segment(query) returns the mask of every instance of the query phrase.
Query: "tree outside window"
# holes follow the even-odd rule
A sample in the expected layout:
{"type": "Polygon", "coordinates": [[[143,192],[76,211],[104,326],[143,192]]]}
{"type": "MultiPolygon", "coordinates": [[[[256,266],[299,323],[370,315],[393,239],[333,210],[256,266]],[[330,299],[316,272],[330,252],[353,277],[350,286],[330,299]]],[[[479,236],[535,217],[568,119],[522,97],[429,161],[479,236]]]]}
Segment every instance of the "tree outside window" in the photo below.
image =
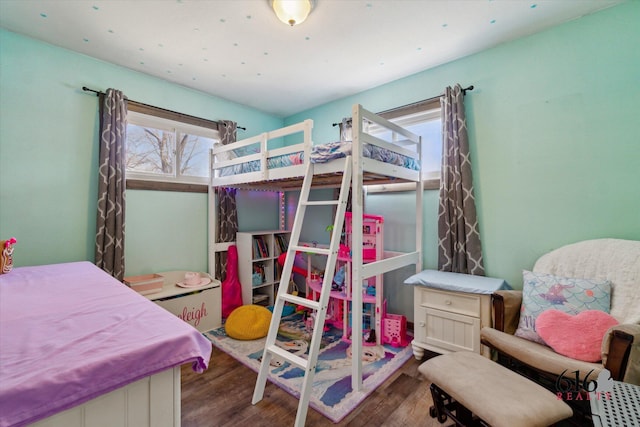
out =
{"type": "Polygon", "coordinates": [[[127,178],[142,180],[157,180],[173,182],[207,183],[209,175],[209,151],[218,139],[217,131],[134,112],[130,112],[128,118],[126,156],[127,178]]]}

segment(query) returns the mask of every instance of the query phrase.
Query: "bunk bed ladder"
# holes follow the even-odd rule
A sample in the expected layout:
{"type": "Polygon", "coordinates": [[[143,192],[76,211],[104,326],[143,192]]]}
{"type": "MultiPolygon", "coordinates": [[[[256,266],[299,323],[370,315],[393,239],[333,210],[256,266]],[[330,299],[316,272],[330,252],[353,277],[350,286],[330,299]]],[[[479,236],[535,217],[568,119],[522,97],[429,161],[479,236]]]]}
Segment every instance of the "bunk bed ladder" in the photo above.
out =
{"type": "Polygon", "coordinates": [[[273,314],[253,395],[252,405],[262,400],[272,357],[277,356],[306,371],[300,392],[299,403],[295,422],[295,426],[303,426],[305,422],[323,331],[331,289],[331,284],[334,272],[344,220],[352,173],[352,163],[351,156],[346,156],[339,196],[337,200],[315,201],[309,201],[309,195],[314,175],[314,164],[309,162],[307,165],[290,241],[278,291],[273,310],[273,314]],[[314,325],[307,359],[290,353],[275,344],[285,302],[309,308],[316,311],[314,325]],[[315,301],[288,293],[289,283],[291,276],[294,259],[297,251],[327,256],[326,265],[322,287],[319,299],[315,301]],[[324,206],[337,206],[329,248],[321,248],[301,246],[299,240],[303,222],[307,206],[324,206]]]}

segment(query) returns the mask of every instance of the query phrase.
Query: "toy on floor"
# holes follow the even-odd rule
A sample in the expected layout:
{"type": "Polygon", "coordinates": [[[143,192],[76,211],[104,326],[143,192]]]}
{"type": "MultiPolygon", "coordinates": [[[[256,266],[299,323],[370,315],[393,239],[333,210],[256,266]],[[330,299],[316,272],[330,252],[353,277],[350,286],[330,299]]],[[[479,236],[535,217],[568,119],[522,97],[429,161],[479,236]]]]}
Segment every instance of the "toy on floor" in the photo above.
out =
{"type": "MultiPolygon", "coordinates": [[[[290,304],[285,304],[283,307],[282,313],[282,317],[285,317],[291,315],[295,312],[296,312],[296,307],[290,304]]],[[[268,306],[267,309],[272,312],[273,312],[273,310],[274,306],[268,306]]]]}
{"type": "Polygon", "coordinates": [[[402,315],[384,313],[385,315],[382,320],[383,322],[383,330],[382,343],[387,343],[394,347],[403,347],[409,344],[407,333],[406,317],[402,315]]]}
{"type": "MultiPolygon", "coordinates": [[[[306,333],[305,336],[310,338],[313,332],[315,323],[316,316],[316,312],[307,311],[303,313],[303,319],[305,326],[306,333]]],[[[323,332],[329,331],[330,329],[326,322],[323,326],[323,332]]]]}

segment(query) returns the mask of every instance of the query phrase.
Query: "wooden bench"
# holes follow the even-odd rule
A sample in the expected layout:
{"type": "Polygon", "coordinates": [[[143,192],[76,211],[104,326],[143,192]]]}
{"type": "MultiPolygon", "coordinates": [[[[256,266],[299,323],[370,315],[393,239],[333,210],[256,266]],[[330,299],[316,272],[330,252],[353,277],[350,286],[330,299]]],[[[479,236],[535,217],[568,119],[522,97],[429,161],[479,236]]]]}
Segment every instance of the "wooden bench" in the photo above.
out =
{"type": "Polygon", "coordinates": [[[541,386],[478,354],[470,352],[457,352],[434,357],[421,364],[419,371],[432,383],[431,388],[434,404],[430,409],[430,415],[443,424],[449,416],[458,426],[489,425],[496,427],[525,427],[548,426],[571,417],[573,413],[570,407],[551,392],[541,386]]]}

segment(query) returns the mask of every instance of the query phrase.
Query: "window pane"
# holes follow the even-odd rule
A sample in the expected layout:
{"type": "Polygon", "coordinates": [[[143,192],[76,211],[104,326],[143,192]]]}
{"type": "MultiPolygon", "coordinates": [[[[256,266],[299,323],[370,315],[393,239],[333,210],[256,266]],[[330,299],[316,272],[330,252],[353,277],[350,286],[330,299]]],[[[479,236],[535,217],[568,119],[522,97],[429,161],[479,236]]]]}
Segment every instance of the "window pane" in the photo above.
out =
{"type": "Polygon", "coordinates": [[[432,178],[438,178],[441,167],[442,147],[442,132],[440,119],[434,119],[428,121],[408,126],[407,129],[416,134],[422,136],[422,169],[423,179],[432,178]]]}
{"type": "MultiPolygon", "coordinates": [[[[421,169],[423,179],[428,179],[439,178],[441,166],[442,148],[442,135],[441,120],[439,115],[422,115],[416,116],[415,114],[411,116],[402,116],[389,120],[396,123],[417,135],[422,136],[422,158],[421,169]]],[[[392,132],[384,129],[372,133],[378,138],[388,142],[392,142],[392,132]]]]}
{"type": "Polygon", "coordinates": [[[174,176],[175,142],[175,132],[148,127],[140,126],[133,124],[128,124],[127,128],[126,161],[126,170],[130,171],[174,176]]]}
{"type": "Polygon", "coordinates": [[[201,177],[209,177],[209,150],[213,147],[214,139],[196,135],[192,135],[184,133],[179,133],[178,154],[180,161],[180,174],[184,176],[201,177]]]}

